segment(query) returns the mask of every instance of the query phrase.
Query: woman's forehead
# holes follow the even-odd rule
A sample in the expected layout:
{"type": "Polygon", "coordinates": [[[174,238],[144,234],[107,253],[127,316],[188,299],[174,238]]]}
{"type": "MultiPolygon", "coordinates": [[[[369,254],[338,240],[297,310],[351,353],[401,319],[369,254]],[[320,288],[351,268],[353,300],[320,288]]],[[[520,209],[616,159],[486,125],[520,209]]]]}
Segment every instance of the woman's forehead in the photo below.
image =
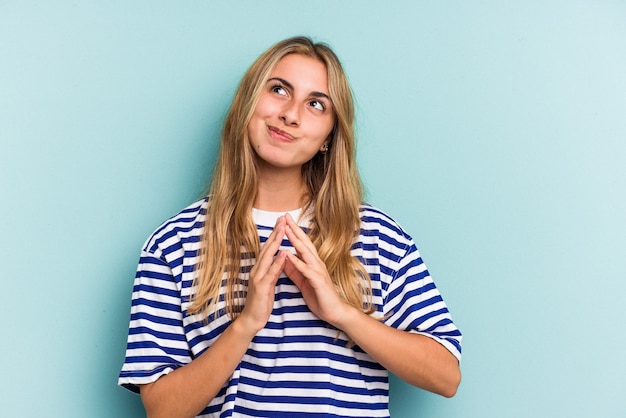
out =
{"type": "Polygon", "coordinates": [[[269,79],[279,78],[288,82],[295,88],[309,91],[316,91],[328,95],[328,76],[325,64],[318,59],[299,54],[289,54],[280,59],[269,75],[269,79]]]}

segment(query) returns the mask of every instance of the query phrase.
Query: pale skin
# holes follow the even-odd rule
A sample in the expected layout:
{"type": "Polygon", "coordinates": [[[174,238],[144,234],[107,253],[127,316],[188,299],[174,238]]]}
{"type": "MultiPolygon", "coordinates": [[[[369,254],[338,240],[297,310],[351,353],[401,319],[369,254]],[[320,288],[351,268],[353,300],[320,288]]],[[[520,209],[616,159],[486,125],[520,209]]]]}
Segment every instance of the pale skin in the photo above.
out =
{"type": "MultiPolygon", "coordinates": [[[[273,308],[276,283],[281,273],[286,274],[300,290],[309,309],[321,319],[338,328],[385,368],[410,384],[447,397],[455,395],[461,376],[458,361],[446,348],[431,338],[394,329],[347,304],[337,293],[326,268],[310,239],[288,214],[280,217],[264,245],[250,274],[246,304],[242,312],[208,350],[188,364],[160,378],[155,382],[141,386],[141,396],[149,418],[194,417],[206,407],[232,375],[255,335],[265,327],[273,308]],[[288,238],[297,252],[278,251],[284,236],[288,238]]],[[[300,55],[288,55],[281,60],[270,76],[289,82],[287,87],[280,82],[269,84],[259,101],[249,128],[250,141],[259,157],[258,190],[254,207],[269,211],[286,211],[300,207],[306,189],[300,173],[301,165],[315,155],[327,141],[334,122],[331,102],[318,94],[328,95],[328,85],[325,66],[320,62],[300,55]]]]}

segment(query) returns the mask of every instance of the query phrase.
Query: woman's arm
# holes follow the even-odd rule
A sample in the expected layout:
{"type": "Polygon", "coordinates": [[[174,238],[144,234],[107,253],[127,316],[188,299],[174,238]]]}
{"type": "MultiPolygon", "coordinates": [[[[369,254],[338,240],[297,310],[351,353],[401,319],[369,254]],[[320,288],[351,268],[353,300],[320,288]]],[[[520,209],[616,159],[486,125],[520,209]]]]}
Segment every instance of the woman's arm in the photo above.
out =
{"type": "Polygon", "coordinates": [[[285,272],[301,291],[308,306],[317,316],[346,333],[353,341],[389,371],[411,384],[450,398],[456,393],[461,377],[458,360],[449,350],[435,340],[426,336],[407,332],[390,327],[346,303],[338,294],[328,274],[326,267],[319,257],[314,246],[308,237],[287,214],[287,237],[298,252],[298,256],[288,253],[285,265],[285,272]]]}
{"type": "Polygon", "coordinates": [[[349,306],[333,319],[331,324],[345,332],[353,341],[385,368],[410,384],[446,397],[454,397],[461,380],[461,375],[458,360],[449,350],[435,340],[424,335],[411,333],[390,327],[353,307],[349,306]]]}
{"type": "Polygon", "coordinates": [[[209,349],[191,362],[161,377],[155,382],[139,386],[141,396],[148,418],[173,417],[195,417],[208,405],[231,375],[241,360],[256,332],[246,328],[238,318],[226,329],[209,349]]]}
{"type": "Polygon", "coordinates": [[[239,364],[256,333],[266,325],[272,310],[275,293],[275,285],[283,269],[287,254],[282,252],[274,259],[276,253],[284,237],[285,219],[281,217],[265,243],[259,255],[259,260],[251,270],[245,307],[238,318],[222,333],[211,347],[191,362],[161,377],[153,383],[141,385],[140,392],[148,418],[195,417],[211,402],[239,364]]]}

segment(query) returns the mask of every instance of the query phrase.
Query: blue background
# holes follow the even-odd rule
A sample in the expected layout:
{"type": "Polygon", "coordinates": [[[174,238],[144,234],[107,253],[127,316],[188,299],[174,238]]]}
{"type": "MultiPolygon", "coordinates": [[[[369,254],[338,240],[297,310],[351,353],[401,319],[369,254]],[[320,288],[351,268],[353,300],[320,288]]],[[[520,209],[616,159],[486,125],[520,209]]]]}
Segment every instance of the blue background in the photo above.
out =
{"type": "Polygon", "coordinates": [[[208,181],[216,153],[220,126],[238,80],[252,60],[272,43],[297,33],[330,43],[343,60],[357,98],[360,166],[370,201],[395,217],[414,237],[464,336],[463,382],[455,399],[445,399],[392,380],[391,408],[393,417],[626,417],[625,342],[626,302],[626,3],[622,1],[340,1],[295,2],[287,1],[5,1],[0,1],[0,172],[2,200],[0,219],[2,367],[0,417],[139,417],[144,415],[139,398],[115,386],[123,358],[132,283],[141,243],[159,223],[199,197],[208,181]]]}

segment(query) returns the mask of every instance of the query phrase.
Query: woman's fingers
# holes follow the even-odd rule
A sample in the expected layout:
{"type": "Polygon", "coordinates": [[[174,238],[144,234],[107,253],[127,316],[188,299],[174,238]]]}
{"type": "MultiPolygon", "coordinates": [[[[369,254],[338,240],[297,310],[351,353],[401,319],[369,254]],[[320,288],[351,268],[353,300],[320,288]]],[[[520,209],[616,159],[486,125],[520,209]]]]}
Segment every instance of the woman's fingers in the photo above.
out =
{"type": "Polygon", "coordinates": [[[243,323],[245,324],[256,332],[265,326],[272,311],[275,297],[275,287],[280,275],[284,268],[286,257],[286,252],[280,251],[274,260],[273,256],[274,252],[268,252],[265,254],[271,254],[271,258],[263,257],[262,261],[267,264],[267,268],[257,269],[261,264],[258,264],[251,270],[246,301],[241,317],[245,318],[243,323]]]}
{"type": "MultiPolygon", "coordinates": [[[[302,289],[302,285],[304,284],[305,278],[298,270],[290,259],[289,255],[287,254],[283,269],[285,273],[292,281],[298,288],[302,289]]],[[[298,258],[293,256],[292,258],[298,258]]]]}
{"type": "Polygon", "coordinates": [[[302,258],[311,262],[320,258],[317,255],[317,250],[307,234],[298,226],[290,215],[286,214],[285,216],[286,224],[285,232],[289,240],[300,256],[302,258]]]}
{"type": "Polygon", "coordinates": [[[281,215],[278,219],[273,230],[270,234],[263,247],[260,254],[270,251],[273,256],[282,242],[285,232],[285,217],[281,215]]]}
{"type": "Polygon", "coordinates": [[[312,271],[311,267],[295,255],[288,252],[287,257],[292,268],[288,269],[290,270],[285,273],[290,277],[296,273],[304,278],[309,277],[312,271]]]}
{"type": "Polygon", "coordinates": [[[305,245],[308,249],[312,251],[316,251],[314,244],[312,242],[308,236],[289,214],[285,214],[285,220],[286,224],[294,233],[295,237],[305,245]]]}
{"type": "Polygon", "coordinates": [[[272,232],[265,242],[259,254],[259,259],[253,268],[254,273],[259,272],[262,274],[270,268],[274,260],[274,256],[278,250],[285,234],[285,219],[281,216],[278,220],[272,232]]]}
{"type": "Polygon", "coordinates": [[[275,285],[280,275],[284,268],[286,257],[286,251],[280,251],[273,262],[270,266],[266,274],[265,273],[265,277],[269,278],[271,285],[275,285]]]}

